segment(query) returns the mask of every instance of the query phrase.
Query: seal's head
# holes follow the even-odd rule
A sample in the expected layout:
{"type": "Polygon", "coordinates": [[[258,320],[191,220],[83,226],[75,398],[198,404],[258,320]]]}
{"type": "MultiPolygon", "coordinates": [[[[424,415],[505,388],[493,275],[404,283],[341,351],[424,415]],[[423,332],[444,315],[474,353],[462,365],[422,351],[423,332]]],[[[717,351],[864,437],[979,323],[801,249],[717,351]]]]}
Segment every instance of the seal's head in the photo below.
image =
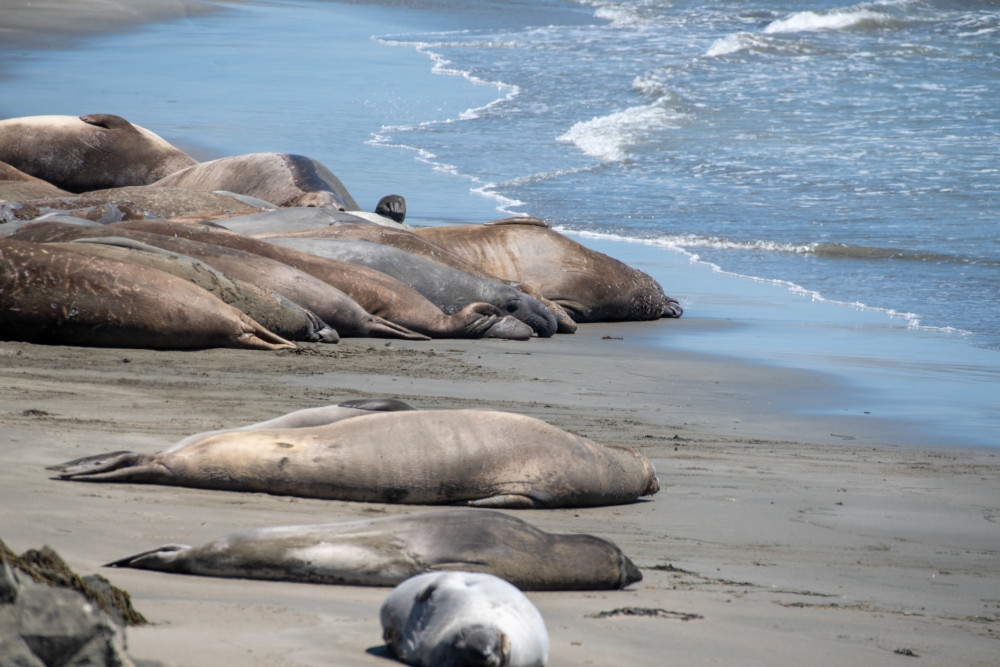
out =
{"type": "Polygon", "coordinates": [[[442,643],[431,663],[441,667],[503,667],[509,663],[511,643],[509,637],[498,629],[482,625],[470,625],[459,630],[451,642],[442,643]]]}
{"type": "Polygon", "coordinates": [[[387,195],[379,200],[374,212],[384,217],[389,218],[398,223],[403,223],[406,215],[406,206],[405,199],[399,195],[387,195]]]}
{"type": "Polygon", "coordinates": [[[506,313],[529,325],[540,337],[550,337],[556,333],[558,326],[555,318],[551,311],[537,299],[525,293],[514,290],[514,294],[505,306],[506,313]]]}

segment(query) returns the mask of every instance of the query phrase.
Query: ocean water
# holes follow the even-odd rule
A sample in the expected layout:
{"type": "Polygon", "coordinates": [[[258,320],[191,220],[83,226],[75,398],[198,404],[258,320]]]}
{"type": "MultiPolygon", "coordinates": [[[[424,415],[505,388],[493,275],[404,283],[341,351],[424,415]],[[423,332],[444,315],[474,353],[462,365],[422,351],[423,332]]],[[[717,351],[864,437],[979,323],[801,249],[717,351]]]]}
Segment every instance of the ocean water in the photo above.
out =
{"type": "Polygon", "coordinates": [[[283,1],[231,4],[213,14],[80,41],[58,51],[0,51],[0,117],[52,114],[117,113],[156,132],[200,158],[270,150],[311,155],[331,167],[365,208],[392,191],[407,197],[410,223],[480,222],[510,215],[535,214],[594,247],[649,271],[686,307],[686,317],[733,320],[742,326],[693,336],[665,321],[648,343],[826,372],[851,386],[859,401],[832,400],[816,411],[870,413],[930,432],[939,444],[998,444],[1000,434],[1000,108],[1000,5],[988,2],[901,1],[852,4],[832,2],[694,1],[433,0],[375,3],[283,1]]]}

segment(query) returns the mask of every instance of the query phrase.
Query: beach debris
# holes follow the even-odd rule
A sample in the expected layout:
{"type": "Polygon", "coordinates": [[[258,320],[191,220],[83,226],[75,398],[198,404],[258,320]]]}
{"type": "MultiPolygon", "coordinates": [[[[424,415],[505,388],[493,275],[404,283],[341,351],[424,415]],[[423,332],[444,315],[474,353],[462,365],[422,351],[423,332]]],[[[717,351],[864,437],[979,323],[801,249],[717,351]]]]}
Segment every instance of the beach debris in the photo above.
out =
{"type": "Polygon", "coordinates": [[[672,611],[659,608],[628,607],[614,609],[610,611],[604,611],[586,616],[589,618],[596,618],[600,619],[618,616],[631,616],[654,617],[686,621],[703,619],[704,617],[700,614],[672,611]]]}
{"type": "Polygon", "coordinates": [[[911,657],[921,657],[912,650],[908,648],[899,648],[892,651],[896,654],[911,657]]]}

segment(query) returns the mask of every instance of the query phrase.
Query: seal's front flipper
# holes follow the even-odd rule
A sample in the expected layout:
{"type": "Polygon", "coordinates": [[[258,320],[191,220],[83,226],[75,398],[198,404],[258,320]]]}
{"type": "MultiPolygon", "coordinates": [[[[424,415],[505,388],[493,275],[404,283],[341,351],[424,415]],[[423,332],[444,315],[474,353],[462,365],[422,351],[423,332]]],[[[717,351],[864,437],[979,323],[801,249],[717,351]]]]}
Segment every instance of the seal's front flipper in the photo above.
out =
{"type": "Polygon", "coordinates": [[[383,412],[408,411],[413,411],[418,409],[399,399],[371,398],[363,398],[361,399],[355,399],[343,402],[338,406],[349,408],[383,412]]]}
{"type": "Polygon", "coordinates": [[[510,509],[534,509],[542,507],[531,498],[527,496],[516,494],[504,494],[455,504],[483,508],[510,509]]]}
{"type": "Polygon", "coordinates": [[[81,458],[45,468],[51,470],[59,472],[59,478],[69,478],[75,476],[106,472],[121,468],[137,465],[147,458],[152,459],[149,455],[126,451],[117,451],[111,453],[81,458]]]}
{"type": "Polygon", "coordinates": [[[410,330],[402,326],[377,316],[370,316],[371,320],[363,333],[365,335],[375,337],[422,341],[430,340],[430,337],[410,330]]]}
{"type": "Polygon", "coordinates": [[[189,551],[193,547],[177,544],[170,544],[161,547],[143,552],[107,564],[103,567],[115,567],[167,571],[179,571],[177,567],[172,567],[182,555],[189,551]]]}

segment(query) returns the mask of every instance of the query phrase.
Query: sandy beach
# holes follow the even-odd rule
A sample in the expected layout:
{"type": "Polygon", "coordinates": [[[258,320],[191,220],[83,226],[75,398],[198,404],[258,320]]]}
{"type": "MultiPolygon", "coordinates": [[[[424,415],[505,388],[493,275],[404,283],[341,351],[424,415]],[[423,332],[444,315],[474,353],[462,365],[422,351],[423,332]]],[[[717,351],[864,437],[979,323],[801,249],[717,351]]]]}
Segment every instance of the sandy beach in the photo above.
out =
{"type": "Polygon", "coordinates": [[[576,335],[523,343],[449,340],[412,344],[353,338],[335,346],[304,345],[298,352],[267,353],[220,350],[186,353],[52,347],[6,342],[0,348],[2,390],[0,516],[3,538],[17,551],[49,543],[81,572],[100,572],[125,589],[153,624],[128,630],[131,654],[181,665],[385,665],[376,612],[388,589],[252,582],[101,568],[109,560],[171,542],[196,544],[240,528],[333,521],[418,511],[416,507],[321,501],[151,486],[88,484],[52,481],[44,466],[85,455],[116,450],[156,451],[192,432],[256,421],[298,409],[364,396],[396,396],[425,408],[489,407],[532,415],[595,440],[632,446],[651,457],[664,490],[647,502],[601,509],[518,512],[519,516],[551,532],[590,532],[614,540],[642,569],[645,580],[621,592],[529,594],[546,618],[553,643],[550,665],[695,664],[898,664],[907,650],[933,665],[995,665],[1000,621],[1000,575],[997,565],[1000,506],[997,459],[990,451],[900,447],[879,423],[853,424],[849,442],[825,419],[782,415],[775,407],[823,378],[667,352],[652,355],[628,341],[654,327],[703,326],[696,318],[638,324],[583,325],[576,335]],[[628,607],[661,609],[702,618],[616,616],[597,620],[591,615],[628,607]]]}
{"type": "MultiPolygon", "coordinates": [[[[155,452],[194,432],[256,422],[295,410],[362,397],[399,397],[421,408],[488,408],[530,415],[596,441],[634,447],[649,457],[658,471],[661,493],[636,504],[596,509],[513,512],[546,531],[591,533],[613,540],[641,569],[645,579],[623,591],[529,593],[545,619],[552,642],[549,665],[942,665],[1000,665],[1000,460],[995,449],[954,448],[913,423],[856,412],[836,414],[828,407],[854,390],[834,375],[696,352],[670,346],[667,334],[715,336],[740,326],[722,317],[704,318],[695,306],[679,321],[581,325],[576,335],[518,342],[446,340],[416,343],[349,338],[336,345],[305,344],[287,353],[220,350],[185,352],[79,348],[0,342],[0,537],[15,552],[50,544],[80,574],[100,573],[128,592],[150,625],[127,629],[129,654],[179,667],[294,667],[314,665],[389,665],[377,613],[390,589],[231,580],[103,568],[110,561],[169,543],[198,544],[242,528],[340,521],[425,511],[423,507],[326,501],[155,486],[54,481],[45,466],[112,450],[155,452]],[[662,610],[651,615],[599,614],[623,609],[662,610]]],[[[0,39],[25,48],[59,47],[62,40],[211,11],[213,6],[169,0],[48,2],[0,0],[0,39]]]]}

